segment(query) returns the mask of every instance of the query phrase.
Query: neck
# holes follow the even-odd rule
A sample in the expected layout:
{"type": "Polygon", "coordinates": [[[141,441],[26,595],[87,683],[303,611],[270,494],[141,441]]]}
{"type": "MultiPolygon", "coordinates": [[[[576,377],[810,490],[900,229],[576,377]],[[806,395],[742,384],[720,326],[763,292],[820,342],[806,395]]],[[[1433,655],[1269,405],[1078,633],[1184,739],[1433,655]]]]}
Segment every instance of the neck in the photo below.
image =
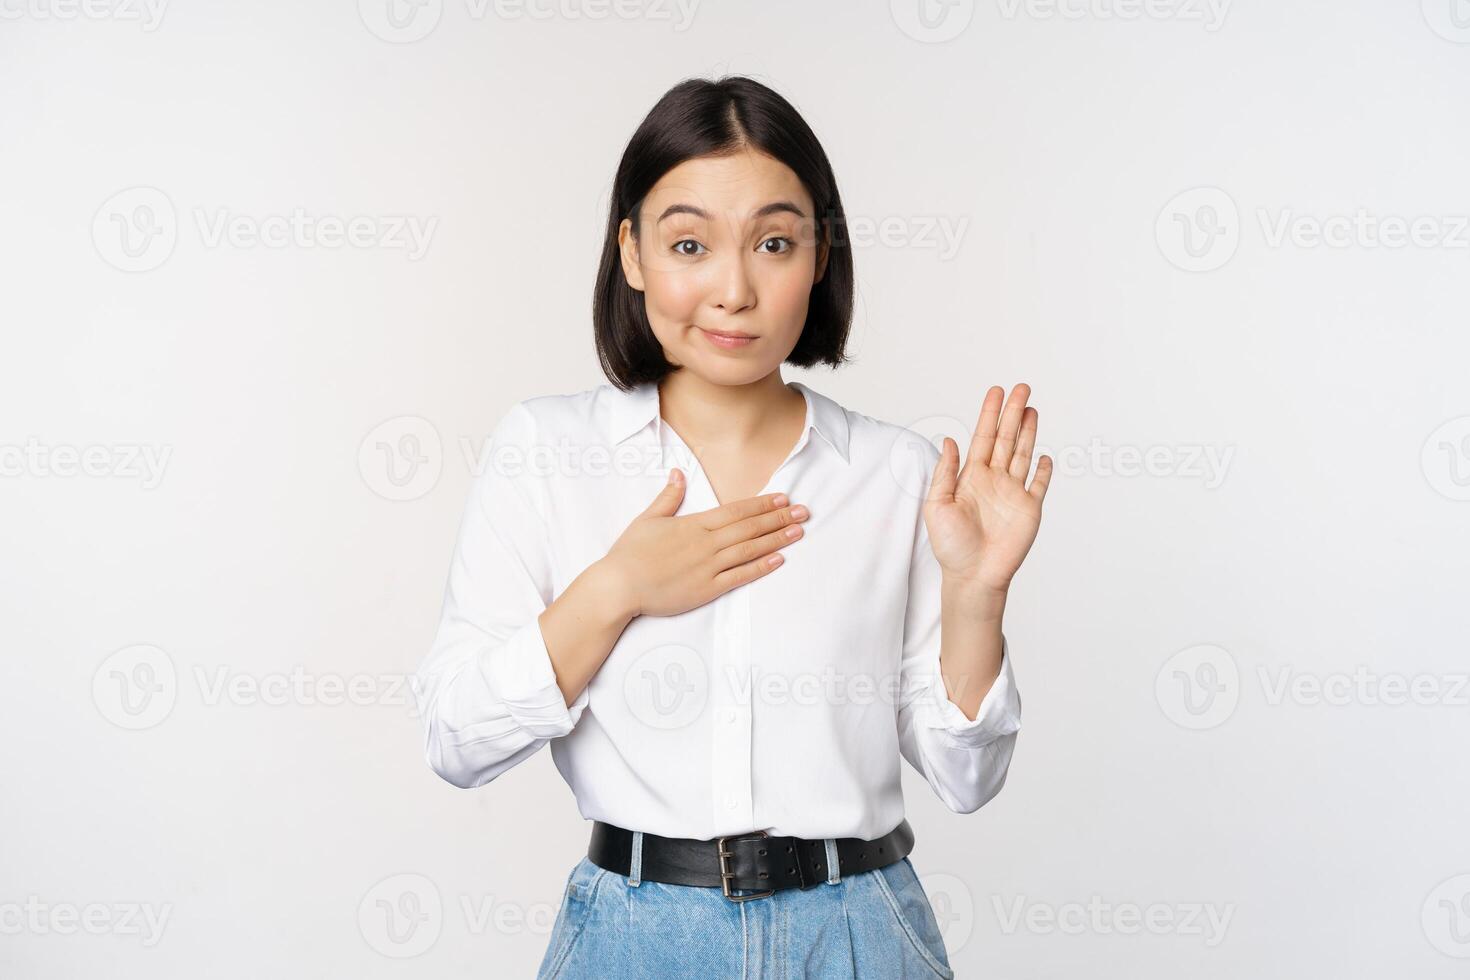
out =
{"type": "Polygon", "coordinates": [[[746,445],[756,440],[796,412],[805,413],[805,398],[781,378],[779,368],[757,381],[741,385],[727,385],[711,382],[683,368],[673,372],[659,384],[660,416],[691,445],[746,445]]]}

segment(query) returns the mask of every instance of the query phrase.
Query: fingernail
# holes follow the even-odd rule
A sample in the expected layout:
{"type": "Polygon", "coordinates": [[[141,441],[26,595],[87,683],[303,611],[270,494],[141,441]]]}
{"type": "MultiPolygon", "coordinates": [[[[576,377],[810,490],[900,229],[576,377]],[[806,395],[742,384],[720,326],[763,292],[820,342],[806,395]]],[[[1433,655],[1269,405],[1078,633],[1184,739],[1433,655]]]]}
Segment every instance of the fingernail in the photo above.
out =
{"type": "Polygon", "coordinates": [[[797,519],[805,518],[809,513],[807,508],[802,505],[797,505],[791,509],[791,515],[797,519]]]}
{"type": "Polygon", "coordinates": [[[783,493],[775,495],[773,502],[776,507],[784,507],[789,501],[787,496],[783,493]]]}

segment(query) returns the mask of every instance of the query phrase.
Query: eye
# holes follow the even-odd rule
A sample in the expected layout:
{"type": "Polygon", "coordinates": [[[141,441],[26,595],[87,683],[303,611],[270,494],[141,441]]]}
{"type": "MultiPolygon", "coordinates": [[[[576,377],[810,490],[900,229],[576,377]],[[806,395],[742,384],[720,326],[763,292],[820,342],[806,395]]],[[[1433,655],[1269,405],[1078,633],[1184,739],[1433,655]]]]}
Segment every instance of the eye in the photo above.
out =
{"type": "Polygon", "coordinates": [[[683,239],[673,244],[672,249],[678,254],[690,257],[700,254],[699,251],[692,251],[683,249],[682,246],[691,245],[700,250],[704,249],[704,245],[693,239],[683,239]]]}
{"type": "Polygon", "coordinates": [[[767,254],[783,254],[795,246],[791,239],[783,237],[773,237],[762,242],[758,249],[763,251],[767,254]],[[766,246],[770,245],[779,243],[785,246],[778,249],[767,249],[766,246]]]}

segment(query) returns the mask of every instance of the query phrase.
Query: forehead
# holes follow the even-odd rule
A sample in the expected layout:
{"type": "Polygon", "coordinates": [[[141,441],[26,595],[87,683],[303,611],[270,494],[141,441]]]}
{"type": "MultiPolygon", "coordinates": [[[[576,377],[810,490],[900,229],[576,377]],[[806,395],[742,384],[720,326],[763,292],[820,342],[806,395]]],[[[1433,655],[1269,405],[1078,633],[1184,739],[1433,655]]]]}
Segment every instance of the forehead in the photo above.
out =
{"type": "Polygon", "coordinates": [[[812,208],[811,198],[796,173],[787,165],[760,151],[746,148],[729,155],[696,157],[682,162],[663,175],[647,195],[649,203],[657,202],[658,209],[674,203],[690,203],[711,211],[744,214],[775,200],[791,200],[809,214],[812,208]]]}

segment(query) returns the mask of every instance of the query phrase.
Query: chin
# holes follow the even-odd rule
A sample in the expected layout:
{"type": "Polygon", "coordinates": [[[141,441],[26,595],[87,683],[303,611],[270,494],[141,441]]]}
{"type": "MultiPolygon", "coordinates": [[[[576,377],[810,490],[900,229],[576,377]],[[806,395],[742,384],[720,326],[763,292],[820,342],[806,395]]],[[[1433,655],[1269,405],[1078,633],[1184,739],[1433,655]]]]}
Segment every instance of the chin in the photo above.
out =
{"type": "Polygon", "coordinates": [[[683,359],[683,369],[697,375],[702,379],[711,383],[729,386],[747,385],[758,381],[770,374],[779,365],[773,364],[769,365],[752,361],[738,361],[728,358],[713,358],[702,356],[694,356],[683,359]]]}

